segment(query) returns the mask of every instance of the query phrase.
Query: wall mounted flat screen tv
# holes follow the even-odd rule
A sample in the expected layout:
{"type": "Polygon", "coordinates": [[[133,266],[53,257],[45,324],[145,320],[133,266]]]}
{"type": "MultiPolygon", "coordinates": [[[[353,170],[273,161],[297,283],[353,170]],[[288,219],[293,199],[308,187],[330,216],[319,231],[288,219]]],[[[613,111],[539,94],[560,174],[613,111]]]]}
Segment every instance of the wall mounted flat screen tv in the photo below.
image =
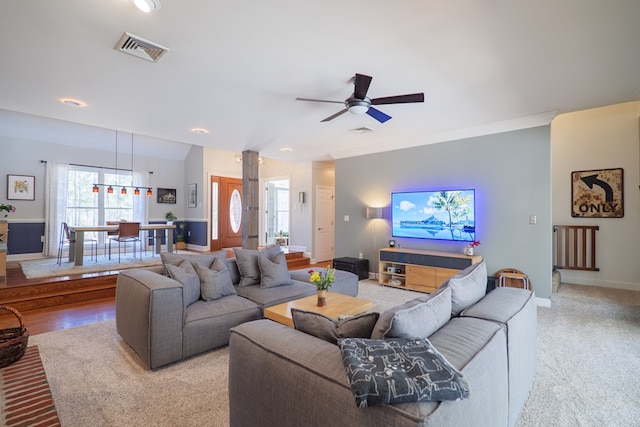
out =
{"type": "Polygon", "coordinates": [[[456,241],[475,241],[475,189],[465,190],[427,191],[401,192],[394,192],[391,196],[392,236],[399,237],[456,241]]]}

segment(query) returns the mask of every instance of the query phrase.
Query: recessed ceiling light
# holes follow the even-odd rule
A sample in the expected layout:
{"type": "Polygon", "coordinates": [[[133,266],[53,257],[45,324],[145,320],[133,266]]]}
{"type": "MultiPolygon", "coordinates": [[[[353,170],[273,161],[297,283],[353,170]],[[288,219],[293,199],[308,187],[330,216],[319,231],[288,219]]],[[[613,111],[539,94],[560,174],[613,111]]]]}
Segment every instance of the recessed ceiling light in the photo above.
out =
{"type": "Polygon", "coordinates": [[[60,100],[65,105],[73,107],[78,108],[86,107],[88,105],[84,102],[79,100],[68,98],[64,98],[60,100]]]}
{"type": "Polygon", "coordinates": [[[281,150],[279,151],[286,152],[291,152],[294,150],[290,147],[283,147],[279,149],[281,150]]]}
{"type": "Polygon", "coordinates": [[[158,9],[162,7],[159,0],[131,0],[132,3],[140,10],[145,13],[149,13],[150,12],[158,9]]]}
{"type": "Polygon", "coordinates": [[[190,132],[197,134],[207,134],[208,132],[208,130],[201,128],[194,128],[190,130],[192,131],[190,132]]]}

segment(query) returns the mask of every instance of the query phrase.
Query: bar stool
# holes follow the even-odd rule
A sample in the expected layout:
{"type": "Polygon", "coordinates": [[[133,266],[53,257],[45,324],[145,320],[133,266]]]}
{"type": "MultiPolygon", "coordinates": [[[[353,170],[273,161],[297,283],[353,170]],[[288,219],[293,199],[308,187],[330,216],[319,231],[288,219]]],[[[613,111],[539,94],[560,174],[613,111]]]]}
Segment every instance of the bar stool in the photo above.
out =
{"type": "Polygon", "coordinates": [[[498,271],[495,275],[498,279],[498,287],[503,287],[507,286],[514,287],[519,287],[512,285],[514,281],[522,281],[522,287],[526,290],[530,290],[530,284],[529,280],[528,275],[519,270],[512,268],[508,268],[498,271]]]}

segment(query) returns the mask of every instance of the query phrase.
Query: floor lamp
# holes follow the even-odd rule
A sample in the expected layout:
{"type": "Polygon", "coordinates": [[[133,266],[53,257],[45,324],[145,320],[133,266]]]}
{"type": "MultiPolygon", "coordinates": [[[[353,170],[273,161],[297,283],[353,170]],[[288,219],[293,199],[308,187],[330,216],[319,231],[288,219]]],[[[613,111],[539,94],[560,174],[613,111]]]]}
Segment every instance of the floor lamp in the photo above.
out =
{"type": "Polygon", "coordinates": [[[374,263],[375,267],[374,272],[374,278],[378,278],[378,257],[377,248],[376,223],[376,219],[380,219],[383,218],[382,213],[382,207],[369,207],[366,209],[366,213],[367,219],[373,220],[373,225],[374,231],[373,235],[374,239],[374,259],[375,259],[374,263]]]}

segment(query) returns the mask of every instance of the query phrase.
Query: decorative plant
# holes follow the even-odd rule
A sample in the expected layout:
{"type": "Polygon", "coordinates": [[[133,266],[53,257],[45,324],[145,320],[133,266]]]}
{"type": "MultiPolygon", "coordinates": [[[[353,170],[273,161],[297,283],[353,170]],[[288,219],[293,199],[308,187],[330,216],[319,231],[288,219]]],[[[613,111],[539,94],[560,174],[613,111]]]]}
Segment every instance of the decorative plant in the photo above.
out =
{"type": "Polygon", "coordinates": [[[8,214],[16,211],[16,207],[12,205],[7,205],[3,204],[1,205],[0,206],[0,212],[5,211],[4,218],[8,217],[8,214]]]}
{"type": "Polygon", "coordinates": [[[307,272],[310,274],[310,282],[315,284],[318,291],[327,290],[335,280],[335,269],[330,268],[328,265],[322,272],[317,272],[311,269],[307,272]]]}
{"type": "Polygon", "coordinates": [[[166,221],[174,221],[178,218],[170,211],[165,214],[166,221]]]}
{"type": "Polygon", "coordinates": [[[178,242],[184,242],[185,238],[184,233],[186,225],[184,222],[180,222],[182,223],[178,223],[176,229],[175,228],[176,240],[178,242]]]}
{"type": "Polygon", "coordinates": [[[479,241],[474,241],[470,243],[469,242],[469,246],[473,248],[478,246],[482,243],[479,241]]]}

